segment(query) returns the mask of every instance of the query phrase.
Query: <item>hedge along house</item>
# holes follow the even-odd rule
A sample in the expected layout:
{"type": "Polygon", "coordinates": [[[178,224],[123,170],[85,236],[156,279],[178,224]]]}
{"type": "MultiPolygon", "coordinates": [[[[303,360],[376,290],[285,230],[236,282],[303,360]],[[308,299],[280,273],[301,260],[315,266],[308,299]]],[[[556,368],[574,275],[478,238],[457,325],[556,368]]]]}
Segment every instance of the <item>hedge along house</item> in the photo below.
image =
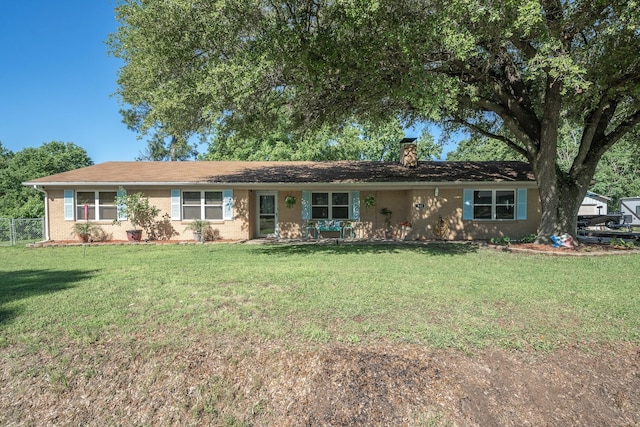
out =
{"type": "MultiPolygon", "coordinates": [[[[452,240],[479,240],[507,236],[515,238],[536,232],[540,219],[540,201],[534,177],[528,164],[521,162],[418,162],[415,157],[415,145],[404,145],[401,150],[400,162],[350,161],[320,162],[252,162],[232,161],[170,162],[108,162],[33,180],[23,183],[46,193],[46,240],[70,240],[74,223],[89,220],[100,225],[108,238],[124,241],[129,224],[124,220],[122,226],[112,224],[118,213],[114,200],[118,191],[141,192],[161,211],[156,235],[142,237],[179,240],[192,239],[188,226],[194,218],[207,219],[216,238],[233,240],[252,239],[265,237],[294,238],[306,237],[308,223],[320,220],[351,221],[357,238],[404,238],[408,240],[436,238],[433,227],[441,216],[449,226],[445,238],[452,240]],[[387,222],[380,211],[384,208],[391,212],[387,222]],[[400,225],[405,221],[411,224],[410,231],[400,225]]],[[[336,233],[322,233],[326,237],[339,237],[336,233]]]]}

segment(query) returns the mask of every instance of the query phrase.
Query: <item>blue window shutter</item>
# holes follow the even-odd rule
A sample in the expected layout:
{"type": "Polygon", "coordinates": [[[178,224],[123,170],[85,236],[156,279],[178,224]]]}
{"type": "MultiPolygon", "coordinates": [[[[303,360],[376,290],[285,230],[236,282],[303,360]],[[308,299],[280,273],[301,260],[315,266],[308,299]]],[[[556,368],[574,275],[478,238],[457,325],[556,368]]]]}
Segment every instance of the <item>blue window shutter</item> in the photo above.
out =
{"type": "Polygon", "coordinates": [[[359,221],[360,219],[360,192],[358,191],[352,191],[351,194],[351,211],[350,216],[352,220],[359,221]]]}
{"type": "Polygon", "coordinates": [[[301,202],[302,210],[302,218],[303,220],[307,220],[311,219],[311,192],[309,191],[302,191],[302,198],[301,202]]]}
{"type": "Polygon", "coordinates": [[[473,220],[473,193],[474,195],[473,189],[463,189],[463,220],[473,220]]]}
{"type": "Polygon", "coordinates": [[[517,191],[516,220],[527,220],[527,188],[518,188],[517,191]]]}
{"type": "Polygon", "coordinates": [[[179,189],[171,189],[171,220],[181,220],[181,194],[179,189]]]}
{"type": "Polygon", "coordinates": [[[74,204],[75,206],[74,197],[74,190],[64,190],[64,219],[72,222],[75,218],[74,213],[74,204]]]}
{"type": "MultiPolygon", "coordinates": [[[[124,204],[118,204],[117,207],[117,220],[127,220],[127,216],[126,207],[124,204]]],[[[117,197],[126,197],[126,190],[121,188],[117,192],[117,197]]]]}
{"type": "Polygon", "coordinates": [[[229,189],[225,189],[227,190],[223,190],[223,220],[233,220],[233,190],[229,189]]]}

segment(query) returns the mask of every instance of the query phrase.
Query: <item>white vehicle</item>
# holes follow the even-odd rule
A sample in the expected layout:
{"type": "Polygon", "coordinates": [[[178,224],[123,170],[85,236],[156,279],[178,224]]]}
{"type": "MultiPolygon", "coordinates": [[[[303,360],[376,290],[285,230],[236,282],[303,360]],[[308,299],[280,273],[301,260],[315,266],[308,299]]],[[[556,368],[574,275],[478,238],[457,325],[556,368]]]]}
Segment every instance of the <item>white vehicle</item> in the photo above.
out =
{"type": "Polygon", "coordinates": [[[633,226],[640,226],[640,196],[638,197],[629,197],[620,199],[620,210],[624,223],[629,224],[633,226]]]}

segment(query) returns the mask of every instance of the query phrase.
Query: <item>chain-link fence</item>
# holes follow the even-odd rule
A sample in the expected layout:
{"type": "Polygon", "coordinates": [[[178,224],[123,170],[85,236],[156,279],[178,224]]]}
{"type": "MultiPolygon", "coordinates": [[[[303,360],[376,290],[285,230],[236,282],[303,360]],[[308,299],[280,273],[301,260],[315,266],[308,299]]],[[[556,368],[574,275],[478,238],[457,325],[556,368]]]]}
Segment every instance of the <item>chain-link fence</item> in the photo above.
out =
{"type": "Polygon", "coordinates": [[[44,219],[42,218],[13,219],[5,218],[0,218],[0,245],[5,246],[32,243],[44,240],[44,219]]]}
{"type": "Polygon", "coordinates": [[[12,224],[12,220],[8,218],[0,218],[0,246],[8,246],[13,244],[12,224]]]}

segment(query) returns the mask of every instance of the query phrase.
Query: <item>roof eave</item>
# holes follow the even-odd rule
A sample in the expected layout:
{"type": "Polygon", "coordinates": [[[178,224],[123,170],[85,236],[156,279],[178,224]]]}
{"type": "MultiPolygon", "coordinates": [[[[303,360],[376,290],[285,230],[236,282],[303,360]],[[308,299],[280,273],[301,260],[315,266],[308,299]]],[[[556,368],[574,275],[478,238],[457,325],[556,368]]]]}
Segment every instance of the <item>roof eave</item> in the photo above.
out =
{"type": "Polygon", "coordinates": [[[49,187],[165,187],[175,186],[179,187],[198,186],[207,186],[245,188],[301,187],[308,188],[317,188],[329,186],[337,187],[394,188],[427,188],[437,186],[441,187],[480,186],[489,184],[515,185],[531,187],[535,187],[535,181],[490,180],[486,181],[468,181],[456,180],[454,181],[414,181],[372,182],[346,181],[342,182],[275,182],[271,183],[265,182],[215,182],[207,181],[193,182],[189,181],[177,182],[137,182],[133,181],[129,182],[84,181],[62,182],[57,181],[47,182],[39,182],[29,181],[21,183],[26,186],[49,187]]]}

